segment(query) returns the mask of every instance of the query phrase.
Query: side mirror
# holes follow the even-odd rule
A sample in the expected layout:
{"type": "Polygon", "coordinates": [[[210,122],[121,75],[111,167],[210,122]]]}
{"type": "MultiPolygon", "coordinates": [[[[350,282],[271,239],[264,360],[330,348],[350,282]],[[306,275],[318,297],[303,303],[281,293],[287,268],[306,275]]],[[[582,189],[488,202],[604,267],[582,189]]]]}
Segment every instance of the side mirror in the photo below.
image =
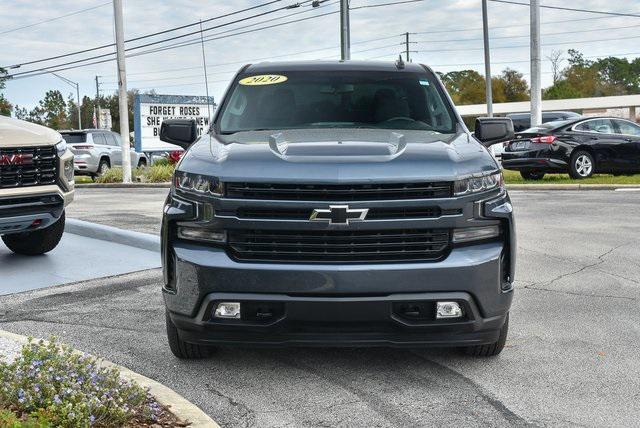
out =
{"type": "Polygon", "coordinates": [[[176,145],[186,150],[197,138],[197,128],[195,120],[191,119],[167,119],[162,122],[160,132],[160,139],[161,141],[176,145]]]}
{"type": "Polygon", "coordinates": [[[476,119],[475,126],[475,136],[485,147],[489,147],[495,144],[505,142],[515,138],[514,126],[512,120],[509,118],[491,118],[486,117],[476,119]]]}

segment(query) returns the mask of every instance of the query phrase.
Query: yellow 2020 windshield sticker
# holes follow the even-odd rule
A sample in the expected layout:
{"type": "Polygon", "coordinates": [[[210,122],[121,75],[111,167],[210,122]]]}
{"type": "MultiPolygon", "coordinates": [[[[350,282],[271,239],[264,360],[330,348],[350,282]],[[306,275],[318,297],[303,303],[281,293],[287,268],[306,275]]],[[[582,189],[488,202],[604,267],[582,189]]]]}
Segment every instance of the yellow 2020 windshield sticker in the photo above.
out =
{"type": "Polygon", "coordinates": [[[255,75],[257,76],[252,76],[241,79],[239,82],[240,85],[252,86],[277,84],[285,82],[288,78],[286,76],[278,75],[255,75]]]}

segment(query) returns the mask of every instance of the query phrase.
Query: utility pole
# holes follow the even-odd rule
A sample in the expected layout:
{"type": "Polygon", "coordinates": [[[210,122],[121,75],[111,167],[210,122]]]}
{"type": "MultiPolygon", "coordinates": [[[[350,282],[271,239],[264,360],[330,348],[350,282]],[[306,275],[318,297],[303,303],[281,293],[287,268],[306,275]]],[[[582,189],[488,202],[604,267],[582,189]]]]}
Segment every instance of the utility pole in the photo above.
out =
{"type": "Polygon", "coordinates": [[[131,168],[130,145],[128,114],[128,107],[126,75],[123,19],[122,0],[113,0],[117,57],[119,96],[119,111],[120,125],[122,161],[123,177],[123,183],[131,183],[131,168]]]}
{"type": "Polygon", "coordinates": [[[101,76],[96,75],[95,77],[96,91],[96,99],[95,101],[96,107],[99,107],[99,102],[100,92],[99,85],[100,87],[99,78],[101,76]]]}
{"type": "Polygon", "coordinates": [[[482,0],[483,31],[484,45],[485,80],[486,82],[486,95],[487,113],[488,117],[493,117],[492,83],[492,81],[490,51],[489,39],[488,16],[488,5],[487,7],[488,0],[482,0]]]}
{"type": "Polygon", "coordinates": [[[99,77],[101,76],[96,75],[95,77],[96,91],[96,95],[94,107],[94,117],[95,121],[94,125],[96,128],[100,128],[99,122],[101,117],[99,100],[100,98],[100,88],[99,77]]]}
{"type": "Polygon", "coordinates": [[[340,29],[341,51],[341,60],[350,60],[350,34],[349,11],[349,0],[340,0],[340,29]]]}
{"type": "Polygon", "coordinates": [[[410,44],[409,39],[409,32],[406,32],[405,35],[406,58],[406,62],[410,62],[410,58],[409,53],[410,52],[409,47],[410,44]]]}
{"type": "Polygon", "coordinates": [[[536,126],[542,122],[541,77],[541,53],[540,30],[540,0],[530,0],[530,23],[531,73],[531,126],[536,126]]]}
{"type": "Polygon", "coordinates": [[[205,51],[203,33],[202,21],[200,19],[200,35],[201,41],[202,57],[204,76],[205,84],[205,88],[207,100],[207,115],[208,113],[207,121],[208,123],[204,125],[210,124],[211,118],[211,112],[209,98],[209,91],[208,84],[207,69],[205,51]]]}

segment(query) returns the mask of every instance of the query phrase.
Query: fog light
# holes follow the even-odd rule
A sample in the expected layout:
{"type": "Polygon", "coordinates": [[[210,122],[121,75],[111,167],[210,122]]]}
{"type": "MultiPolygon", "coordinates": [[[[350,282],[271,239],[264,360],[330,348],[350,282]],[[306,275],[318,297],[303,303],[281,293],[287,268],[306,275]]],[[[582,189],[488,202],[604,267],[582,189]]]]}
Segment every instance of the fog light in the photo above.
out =
{"type": "Polygon", "coordinates": [[[214,317],[216,318],[239,319],[241,315],[240,304],[239,302],[222,302],[217,305],[215,310],[214,317]]]}
{"type": "Polygon", "coordinates": [[[179,227],[177,232],[178,238],[191,240],[198,241],[213,242],[222,243],[226,242],[226,232],[217,230],[211,230],[203,228],[179,227]]]}
{"type": "Polygon", "coordinates": [[[499,225],[491,225],[493,226],[475,227],[456,229],[454,229],[453,234],[453,243],[463,243],[473,241],[489,239],[498,237],[500,234],[500,229],[499,225]]]}
{"type": "Polygon", "coordinates": [[[436,319],[457,318],[461,318],[463,314],[462,310],[460,306],[457,302],[449,302],[445,301],[443,302],[437,302],[436,319]]]}

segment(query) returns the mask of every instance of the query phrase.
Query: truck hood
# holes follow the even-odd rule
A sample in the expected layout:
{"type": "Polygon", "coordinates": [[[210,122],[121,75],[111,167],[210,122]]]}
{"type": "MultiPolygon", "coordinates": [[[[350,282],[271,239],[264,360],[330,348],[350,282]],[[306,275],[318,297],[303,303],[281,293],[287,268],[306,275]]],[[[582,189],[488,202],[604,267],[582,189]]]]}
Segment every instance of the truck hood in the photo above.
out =
{"type": "Polygon", "coordinates": [[[242,132],[227,136],[204,136],[189,149],[178,166],[179,170],[218,177],[225,181],[282,182],[292,181],[312,183],[317,182],[384,182],[438,180],[449,181],[472,175],[497,170],[499,166],[487,150],[465,132],[454,134],[441,134],[422,131],[352,129],[306,130],[242,132]]]}
{"type": "Polygon", "coordinates": [[[0,116],[0,148],[26,147],[43,146],[49,146],[57,144],[62,138],[59,133],[49,128],[39,125],[24,121],[3,116],[0,116]]]}

